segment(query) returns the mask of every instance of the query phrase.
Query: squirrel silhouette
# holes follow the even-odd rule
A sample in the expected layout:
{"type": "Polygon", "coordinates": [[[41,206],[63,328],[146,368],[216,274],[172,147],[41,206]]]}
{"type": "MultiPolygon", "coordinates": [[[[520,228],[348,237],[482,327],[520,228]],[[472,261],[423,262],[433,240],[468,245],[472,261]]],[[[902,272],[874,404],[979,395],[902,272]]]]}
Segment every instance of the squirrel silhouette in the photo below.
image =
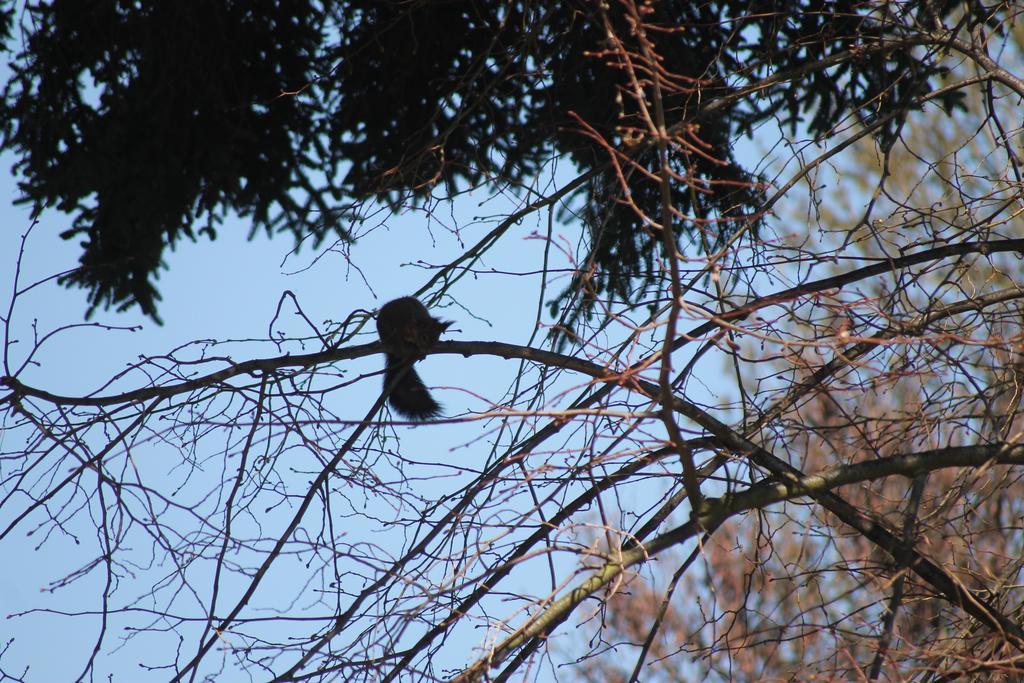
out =
{"type": "Polygon", "coordinates": [[[378,313],[376,327],[386,355],[384,387],[392,387],[388,402],[399,415],[415,421],[425,420],[439,416],[443,409],[430,394],[416,370],[412,367],[414,363],[424,358],[426,354],[437,342],[441,334],[453,323],[432,317],[425,306],[413,297],[402,297],[384,304],[378,313]]]}

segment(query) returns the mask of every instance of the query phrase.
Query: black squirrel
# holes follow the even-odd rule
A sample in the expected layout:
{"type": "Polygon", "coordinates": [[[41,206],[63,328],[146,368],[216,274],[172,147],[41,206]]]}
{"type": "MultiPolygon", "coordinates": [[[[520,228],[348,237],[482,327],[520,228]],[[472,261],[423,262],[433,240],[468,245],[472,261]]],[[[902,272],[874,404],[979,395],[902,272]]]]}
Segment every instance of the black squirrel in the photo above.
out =
{"type": "Polygon", "coordinates": [[[432,317],[425,306],[414,297],[403,297],[388,302],[381,307],[377,317],[376,326],[386,357],[384,380],[385,388],[392,387],[388,400],[392,408],[399,414],[412,420],[425,420],[439,416],[443,408],[432,397],[412,364],[424,358],[426,354],[437,342],[441,334],[453,323],[432,317]]]}

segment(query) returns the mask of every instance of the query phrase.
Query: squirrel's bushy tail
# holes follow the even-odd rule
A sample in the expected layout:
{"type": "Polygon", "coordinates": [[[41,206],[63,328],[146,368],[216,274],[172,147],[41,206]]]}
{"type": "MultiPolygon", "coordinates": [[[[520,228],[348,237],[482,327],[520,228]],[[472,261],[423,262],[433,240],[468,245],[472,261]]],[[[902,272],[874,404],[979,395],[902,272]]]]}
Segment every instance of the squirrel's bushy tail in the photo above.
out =
{"type": "Polygon", "coordinates": [[[426,420],[440,416],[443,407],[434,400],[411,363],[391,354],[387,354],[384,378],[385,387],[393,387],[388,399],[389,404],[397,413],[411,420],[426,420]]]}

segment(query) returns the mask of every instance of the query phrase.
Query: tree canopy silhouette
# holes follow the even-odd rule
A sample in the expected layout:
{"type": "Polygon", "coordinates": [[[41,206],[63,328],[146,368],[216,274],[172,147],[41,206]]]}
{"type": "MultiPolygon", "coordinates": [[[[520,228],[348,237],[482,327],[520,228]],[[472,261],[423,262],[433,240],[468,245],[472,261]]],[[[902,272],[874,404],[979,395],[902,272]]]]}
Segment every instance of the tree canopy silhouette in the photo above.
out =
{"type": "MultiPolygon", "coordinates": [[[[134,2],[97,7],[57,2],[19,14],[26,41],[5,97],[7,147],[20,149],[26,201],[63,207],[92,252],[64,284],[90,287],[92,306],[132,306],[134,285],[150,295],[166,244],[210,230],[232,209],[297,238],[361,239],[361,255],[335,241],[290,272],[274,313],[240,305],[221,339],[198,314],[195,341],[146,347],[118,324],[69,322],[49,296],[70,265],[30,247],[30,227],[11,250],[0,323],[0,533],[14,588],[0,592],[17,632],[0,646],[0,680],[42,680],[477,681],[1008,680],[1024,676],[1024,133],[1024,4],[668,2],[240,4],[134,2]],[[395,403],[397,359],[423,365],[428,404],[395,403]],[[50,634],[75,631],[54,658],[50,634]],[[395,236],[399,225],[423,225],[427,235],[395,236]],[[329,284],[357,269],[341,294],[329,284]],[[395,310],[390,292],[416,296],[395,310]]],[[[268,280],[275,274],[249,264],[232,272],[233,285],[268,280]]],[[[215,312],[253,297],[243,288],[227,297],[196,297],[215,312]]]]}
{"type": "MultiPolygon", "coordinates": [[[[81,267],[63,280],[88,290],[91,307],[139,308],[158,320],[156,280],[165,248],[203,233],[212,239],[227,211],[251,218],[253,231],[288,232],[298,238],[342,235],[367,199],[398,203],[438,191],[451,193],[496,175],[514,181],[530,178],[553,156],[567,156],[589,176],[579,189],[578,208],[593,235],[584,310],[599,292],[634,301],[653,285],[661,237],[644,224],[660,201],[660,187],[643,179],[659,167],[655,147],[644,134],[644,104],[630,96],[631,66],[620,56],[638,45],[612,45],[636,39],[635,20],[621,3],[433,2],[222,0],[201,3],[115,2],[41,2],[28,5],[22,23],[24,43],[14,57],[2,104],[2,149],[15,152],[23,200],[38,210],[53,206],[75,217],[65,239],[82,238],[81,267]],[[605,148],[609,139],[621,140],[634,165],[620,180],[605,148]]],[[[905,48],[925,42],[919,30],[956,10],[968,28],[989,17],[982,3],[909,3],[891,17],[863,10],[860,2],[737,0],[702,2],[675,0],[643,5],[648,37],[663,69],[666,123],[691,129],[695,145],[684,154],[688,181],[671,187],[673,204],[694,219],[677,221],[676,235],[693,235],[694,221],[714,221],[719,244],[737,221],[758,220],[762,196],[754,173],[739,166],[728,141],[774,118],[822,135],[853,109],[886,121],[877,134],[891,137],[915,93],[931,89],[944,68],[925,51],[905,48]],[[746,88],[771,77],[790,83],[784,91],[752,97],[746,88]]],[[[955,105],[956,90],[940,96],[946,108],[955,105]]]]}

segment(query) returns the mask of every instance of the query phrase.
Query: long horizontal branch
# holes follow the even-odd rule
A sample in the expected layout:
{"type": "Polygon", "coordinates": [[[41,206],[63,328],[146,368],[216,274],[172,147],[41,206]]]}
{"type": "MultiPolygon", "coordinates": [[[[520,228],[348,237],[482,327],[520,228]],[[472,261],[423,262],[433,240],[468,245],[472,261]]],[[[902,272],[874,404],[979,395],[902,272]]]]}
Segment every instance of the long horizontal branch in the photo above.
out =
{"type": "Polygon", "coordinates": [[[12,394],[0,398],[0,405],[25,396],[61,405],[88,406],[107,406],[146,400],[159,397],[166,398],[221,384],[239,376],[257,376],[290,368],[301,369],[352,359],[383,352],[379,342],[370,343],[326,350],[308,354],[288,354],[281,356],[249,360],[232,364],[220,370],[174,384],[145,387],[114,395],[76,397],[58,394],[26,385],[13,377],[0,377],[0,386],[6,386],[12,394]]]}
{"type": "MultiPolygon", "coordinates": [[[[61,395],[26,385],[14,377],[0,377],[0,385],[8,388],[10,393],[0,399],[0,406],[22,397],[30,397],[62,405],[105,406],[160,397],[167,398],[222,383],[239,376],[254,375],[291,368],[302,369],[383,352],[379,342],[307,353],[244,361],[202,376],[175,384],[142,388],[115,395],[77,397],[61,395]]],[[[1024,253],[1024,239],[964,242],[924,250],[792,287],[754,300],[705,322],[680,337],[673,346],[674,350],[719,328],[745,318],[761,309],[794,300],[804,295],[837,288],[874,276],[953,256],[1013,252],[1024,253]]],[[[591,375],[594,364],[565,355],[543,350],[495,342],[440,342],[430,353],[456,353],[466,355],[483,353],[534,360],[547,365],[578,370],[591,375]]],[[[646,359],[631,367],[638,367],[650,361],[646,359]]]]}

